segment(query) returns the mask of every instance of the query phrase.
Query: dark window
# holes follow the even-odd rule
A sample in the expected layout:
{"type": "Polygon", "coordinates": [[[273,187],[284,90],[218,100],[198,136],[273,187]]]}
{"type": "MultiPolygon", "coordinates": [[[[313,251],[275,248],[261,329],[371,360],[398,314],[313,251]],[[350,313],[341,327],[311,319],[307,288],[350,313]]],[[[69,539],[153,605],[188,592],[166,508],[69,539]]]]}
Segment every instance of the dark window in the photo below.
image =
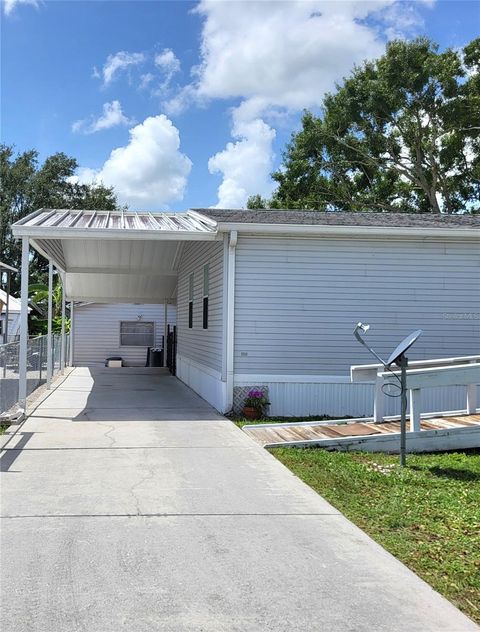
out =
{"type": "Polygon", "coordinates": [[[189,277],[189,293],[188,316],[188,327],[193,329],[193,309],[194,287],[194,276],[192,272],[189,277]]]}
{"type": "Polygon", "coordinates": [[[203,269],[203,329],[208,329],[208,312],[209,280],[209,266],[210,265],[206,264],[203,269]]]}
{"type": "Polygon", "coordinates": [[[203,300],[203,329],[208,329],[208,297],[204,297],[203,300]]]}

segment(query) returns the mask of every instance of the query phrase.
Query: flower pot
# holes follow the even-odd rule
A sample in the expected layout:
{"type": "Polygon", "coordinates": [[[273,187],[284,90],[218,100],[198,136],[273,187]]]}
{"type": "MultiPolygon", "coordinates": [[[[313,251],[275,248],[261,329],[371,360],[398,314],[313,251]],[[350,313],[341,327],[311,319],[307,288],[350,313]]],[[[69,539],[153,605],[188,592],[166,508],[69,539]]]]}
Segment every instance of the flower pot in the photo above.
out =
{"type": "Polygon", "coordinates": [[[243,415],[248,419],[254,420],[262,418],[261,417],[261,412],[259,409],[252,407],[247,406],[243,408],[243,415]]]}

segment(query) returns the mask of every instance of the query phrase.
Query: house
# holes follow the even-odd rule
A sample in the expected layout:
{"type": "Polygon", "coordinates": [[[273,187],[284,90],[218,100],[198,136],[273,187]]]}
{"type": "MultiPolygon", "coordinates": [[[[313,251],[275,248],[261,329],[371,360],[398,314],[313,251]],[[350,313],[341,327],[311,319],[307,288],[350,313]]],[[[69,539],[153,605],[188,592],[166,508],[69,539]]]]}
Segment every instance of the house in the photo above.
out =
{"type": "Polygon", "coordinates": [[[19,299],[12,296],[7,297],[6,291],[0,289],[0,345],[3,341],[3,336],[5,331],[7,310],[7,299],[8,297],[8,342],[14,341],[18,338],[20,323],[21,303],[19,299]]]}
{"type": "MultiPolygon", "coordinates": [[[[358,320],[372,325],[369,336],[378,353],[384,356],[410,331],[421,328],[425,333],[411,351],[411,359],[474,354],[480,352],[480,216],[456,215],[369,213],[329,213],[310,211],[192,209],[182,214],[51,210],[43,209],[13,225],[13,232],[53,262],[64,275],[68,300],[110,303],[160,303],[174,300],[177,305],[177,376],[223,413],[239,406],[246,391],[254,386],[268,389],[272,415],[299,416],[316,414],[347,415],[372,414],[372,384],[350,383],[349,366],[371,360],[351,334],[358,320]]],[[[437,410],[454,409],[460,393],[453,387],[428,394],[437,410]]],[[[389,403],[395,412],[399,405],[393,398],[389,403]]]]}
{"type": "Polygon", "coordinates": [[[73,364],[79,366],[103,365],[107,357],[118,356],[122,358],[125,366],[145,366],[148,347],[163,348],[166,329],[176,324],[176,307],[172,302],[163,304],[134,304],[78,303],[74,308],[73,347],[73,364]]]}

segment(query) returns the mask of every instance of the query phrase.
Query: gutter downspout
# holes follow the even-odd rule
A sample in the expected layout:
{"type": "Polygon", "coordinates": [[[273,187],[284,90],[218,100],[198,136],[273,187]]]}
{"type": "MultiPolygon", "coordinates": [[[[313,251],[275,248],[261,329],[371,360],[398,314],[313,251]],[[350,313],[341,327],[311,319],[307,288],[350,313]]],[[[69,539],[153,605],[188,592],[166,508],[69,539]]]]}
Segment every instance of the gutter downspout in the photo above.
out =
{"type": "Polygon", "coordinates": [[[234,310],[235,292],[235,262],[236,248],[238,237],[237,230],[231,231],[228,246],[228,264],[227,287],[227,302],[226,325],[226,412],[230,411],[233,407],[234,358],[234,320],[235,314],[234,310]]]}

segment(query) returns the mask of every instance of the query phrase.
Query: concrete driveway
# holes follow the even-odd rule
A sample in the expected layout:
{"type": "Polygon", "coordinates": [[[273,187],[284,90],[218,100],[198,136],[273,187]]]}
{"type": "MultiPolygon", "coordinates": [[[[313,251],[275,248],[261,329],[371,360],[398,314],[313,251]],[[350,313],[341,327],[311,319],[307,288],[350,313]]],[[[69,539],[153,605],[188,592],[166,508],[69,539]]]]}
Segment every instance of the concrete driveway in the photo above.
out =
{"type": "Polygon", "coordinates": [[[279,631],[372,632],[385,631],[460,632],[479,628],[347,520],[294,475],[175,378],[154,371],[77,368],[43,402],[2,452],[2,630],[25,632],[212,631],[279,631]]]}

